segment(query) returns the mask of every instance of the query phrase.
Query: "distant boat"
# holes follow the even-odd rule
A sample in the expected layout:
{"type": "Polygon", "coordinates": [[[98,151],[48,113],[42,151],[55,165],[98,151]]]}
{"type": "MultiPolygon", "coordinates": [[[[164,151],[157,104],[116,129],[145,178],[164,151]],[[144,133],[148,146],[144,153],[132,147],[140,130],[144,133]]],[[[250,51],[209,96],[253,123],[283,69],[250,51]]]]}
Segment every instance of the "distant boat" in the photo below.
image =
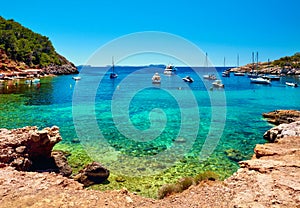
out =
{"type": "Polygon", "coordinates": [[[251,73],[247,73],[247,76],[250,78],[257,78],[260,76],[258,74],[254,72],[249,72],[251,73]]]}
{"type": "Polygon", "coordinates": [[[152,83],[155,84],[160,84],[161,82],[161,78],[159,74],[157,73],[155,73],[152,78],[152,83]]]}
{"type": "Polygon", "coordinates": [[[235,71],[234,76],[245,76],[245,73],[240,72],[236,72],[235,71]]]}
{"type": "MultiPolygon", "coordinates": [[[[226,70],[222,72],[222,77],[230,77],[230,70],[226,70]]],[[[226,67],[225,60],[225,56],[224,59],[224,70],[226,67]]]]}
{"type": "Polygon", "coordinates": [[[270,81],[279,81],[280,80],[280,76],[274,75],[265,75],[261,78],[272,80],[270,81]]]}
{"type": "Polygon", "coordinates": [[[183,81],[191,83],[195,81],[189,76],[185,76],[187,77],[182,78],[183,81]]]}
{"type": "Polygon", "coordinates": [[[258,78],[250,78],[251,83],[260,84],[271,84],[271,81],[260,77],[258,78]]]}
{"type": "Polygon", "coordinates": [[[175,66],[168,64],[170,65],[167,65],[164,71],[164,74],[167,75],[171,75],[176,71],[177,71],[176,67],[173,67],[175,66]]]}
{"type": "Polygon", "coordinates": [[[114,57],[112,57],[112,73],[110,73],[110,79],[113,79],[118,77],[118,73],[117,75],[114,71],[114,57]]]}
{"type": "Polygon", "coordinates": [[[203,78],[205,79],[212,80],[216,80],[217,79],[215,75],[214,74],[210,74],[208,75],[204,75],[203,78]]]}
{"type": "Polygon", "coordinates": [[[294,87],[298,87],[298,84],[296,83],[286,82],[285,84],[288,86],[294,87]]]}
{"type": "Polygon", "coordinates": [[[224,84],[220,81],[222,80],[217,80],[212,83],[213,87],[220,88],[224,88],[224,84]]]}
{"type": "Polygon", "coordinates": [[[74,79],[76,81],[80,80],[82,78],[78,76],[76,76],[71,78],[74,79]]]}

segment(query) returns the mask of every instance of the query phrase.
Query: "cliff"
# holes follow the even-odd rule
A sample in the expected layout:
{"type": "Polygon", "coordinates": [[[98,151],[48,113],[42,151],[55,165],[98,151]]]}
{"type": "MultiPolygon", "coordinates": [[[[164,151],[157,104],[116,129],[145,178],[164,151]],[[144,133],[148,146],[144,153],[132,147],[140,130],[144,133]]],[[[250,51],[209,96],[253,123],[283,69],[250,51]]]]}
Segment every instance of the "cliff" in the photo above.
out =
{"type": "Polygon", "coordinates": [[[290,56],[286,56],[274,61],[266,62],[250,63],[240,67],[232,68],[231,71],[234,72],[253,72],[261,74],[279,74],[296,75],[300,75],[300,53],[295,53],[294,55],[290,56]]]}
{"type": "MultiPolygon", "coordinates": [[[[240,169],[232,176],[224,181],[204,181],[196,186],[192,186],[182,193],[172,195],[161,200],[150,199],[141,197],[124,189],[117,191],[108,191],[102,192],[83,189],[81,185],[73,180],[65,178],[54,173],[39,173],[18,171],[4,164],[0,164],[0,207],[120,207],[192,207],[299,207],[300,199],[300,122],[296,121],[282,126],[276,126],[268,131],[265,135],[272,135],[268,133],[273,131],[277,135],[275,141],[271,137],[265,136],[271,142],[266,144],[255,146],[253,159],[240,162],[240,169]]],[[[294,116],[297,111],[289,111],[294,116]]],[[[289,113],[285,111],[285,116],[289,113]]]]}
{"type": "Polygon", "coordinates": [[[13,20],[6,20],[0,16],[0,72],[5,73],[10,73],[15,71],[20,72],[25,69],[42,69],[43,73],[48,74],[61,74],[78,73],[78,71],[74,64],[70,62],[65,58],[56,52],[49,38],[36,33],[18,23],[13,20]]]}

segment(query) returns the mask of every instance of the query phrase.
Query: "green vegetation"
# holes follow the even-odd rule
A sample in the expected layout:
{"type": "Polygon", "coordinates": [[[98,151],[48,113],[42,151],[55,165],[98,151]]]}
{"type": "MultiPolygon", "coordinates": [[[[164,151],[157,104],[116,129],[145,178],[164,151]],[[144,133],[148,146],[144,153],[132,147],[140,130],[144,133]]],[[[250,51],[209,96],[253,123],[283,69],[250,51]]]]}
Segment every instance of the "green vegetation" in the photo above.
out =
{"type": "Polygon", "coordinates": [[[220,177],[215,173],[210,171],[206,171],[206,172],[201,173],[194,177],[187,177],[180,179],[177,183],[173,184],[167,184],[161,187],[158,192],[158,197],[159,199],[163,199],[165,197],[175,193],[180,193],[187,189],[192,185],[198,185],[201,181],[210,180],[214,181],[218,179],[220,177]]]}
{"type": "Polygon", "coordinates": [[[298,53],[300,52],[296,53],[292,56],[289,56],[283,57],[277,60],[273,61],[273,63],[271,63],[275,66],[279,66],[281,67],[288,66],[292,66],[292,68],[300,68],[300,53],[298,53]]]}
{"type": "Polygon", "coordinates": [[[58,65],[64,64],[65,60],[58,54],[56,52],[50,40],[46,37],[36,33],[16,22],[13,20],[6,20],[0,16],[0,50],[4,50],[9,59],[13,60],[17,62],[24,62],[27,66],[32,67],[43,67],[47,66],[51,64],[58,65]]]}

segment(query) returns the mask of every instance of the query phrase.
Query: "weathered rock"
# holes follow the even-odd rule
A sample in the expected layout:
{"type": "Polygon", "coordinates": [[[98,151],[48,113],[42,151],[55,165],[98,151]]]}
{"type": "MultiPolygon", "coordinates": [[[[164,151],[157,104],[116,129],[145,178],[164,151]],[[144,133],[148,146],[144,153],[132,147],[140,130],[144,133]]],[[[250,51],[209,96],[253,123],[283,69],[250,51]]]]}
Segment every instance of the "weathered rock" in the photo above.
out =
{"type": "Polygon", "coordinates": [[[64,153],[65,152],[54,150],[56,151],[52,151],[51,156],[54,160],[54,162],[58,169],[58,171],[61,175],[66,176],[66,177],[71,175],[72,173],[72,169],[68,163],[67,159],[64,153]]]}
{"type": "Polygon", "coordinates": [[[0,129],[0,163],[4,163],[16,168],[17,170],[30,171],[50,171],[60,173],[65,176],[71,175],[72,171],[69,165],[68,165],[66,157],[62,153],[56,152],[52,153],[53,146],[61,140],[58,127],[54,126],[51,128],[46,128],[42,130],[38,130],[37,127],[26,127],[18,129],[10,130],[4,129],[0,129]]]}
{"type": "Polygon", "coordinates": [[[85,186],[89,186],[94,184],[98,184],[103,182],[108,178],[110,173],[109,170],[108,170],[99,163],[97,162],[92,162],[92,163],[87,165],[84,169],[80,171],[78,175],[74,176],[74,179],[81,183],[85,186]]]}
{"type": "Polygon", "coordinates": [[[272,128],[265,133],[263,137],[267,140],[271,142],[276,142],[278,139],[291,136],[300,136],[300,121],[298,121],[288,124],[281,124],[278,126],[272,128]]]}
{"type": "Polygon", "coordinates": [[[50,65],[44,68],[43,67],[43,72],[47,74],[63,75],[64,74],[77,74],[79,73],[77,69],[73,63],[69,62],[68,64],[60,65],[62,66],[56,65],[50,65]]]}
{"type": "Polygon", "coordinates": [[[267,113],[265,113],[264,112],[263,117],[267,119],[267,121],[273,124],[278,125],[284,123],[291,123],[296,121],[300,121],[300,111],[294,110],[278,110],[267,113]]]}

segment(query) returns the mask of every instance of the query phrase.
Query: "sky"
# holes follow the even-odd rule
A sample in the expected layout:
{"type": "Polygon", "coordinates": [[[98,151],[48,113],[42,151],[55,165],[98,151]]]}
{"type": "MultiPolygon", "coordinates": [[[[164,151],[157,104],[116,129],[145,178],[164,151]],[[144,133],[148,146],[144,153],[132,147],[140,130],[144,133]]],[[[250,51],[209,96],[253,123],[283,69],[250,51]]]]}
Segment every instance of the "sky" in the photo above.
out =
{"type": "MultiPolygon", "coordinates": [[[[129,34],[146,31],[155,31],[173,34],[191,42],[208,54],[209,60],[216,66],[223,66],[225,57],[227,66],[237,66],[237,54],[239,54],[240,66],[251,62],[252,52],[259,52],[259,61],[274,60],[284,56],[288,56],[300,51],[300,1],[292,0],[281,1],[277,0],[254,0],[250,1],[232,0],[223,1],[179,0],[130,0],[126,1],[116,0],[105,0],[66,1],[60,0],[30,1],[17,0],[13,1],[1,1],[0,15],[7,19],[13,19],[36,32],[49,37],[58,52],[77,65],[86,64],[95,51],[114,40],[129,34]]],[[[148,60],[136,58],[127,63],[132,65],[147,64],[148,60]]],[[[160,61],[169,61],[161,59],[160,61]]]]}

